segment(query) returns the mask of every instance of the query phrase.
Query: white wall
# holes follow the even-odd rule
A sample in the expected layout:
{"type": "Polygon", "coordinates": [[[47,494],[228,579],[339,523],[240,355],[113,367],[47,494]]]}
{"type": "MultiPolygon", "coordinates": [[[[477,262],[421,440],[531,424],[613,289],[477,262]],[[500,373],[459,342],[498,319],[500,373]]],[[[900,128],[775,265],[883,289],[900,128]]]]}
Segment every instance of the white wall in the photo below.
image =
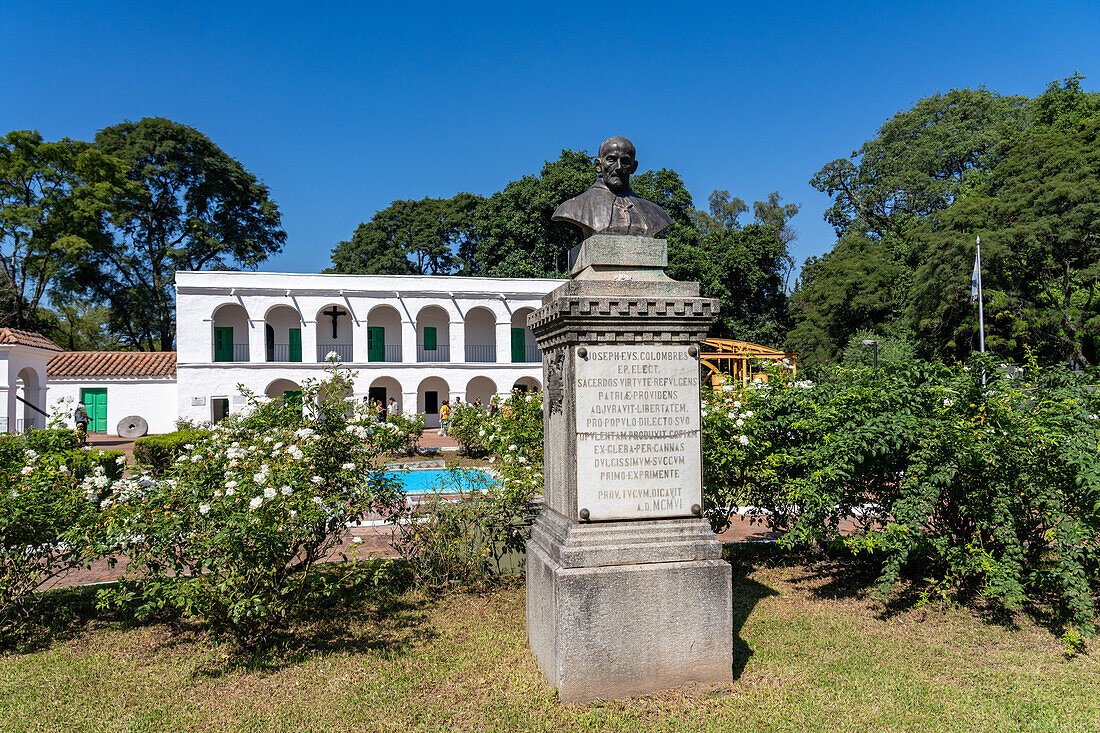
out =
{"type": "Polygon", "coordinates": [[[175,431],[178,401],[176,381],[170,378],[126,379],[119,378],[101,379],[86,377],[67,379],[51,378],[49,383],[48,402],[52,408],[59,399],[71,398],[66,423],[73,428],[72,412],[80,398],[81,388],[107,388],[107,434],[116,434],[118,425],[125,417],[138,416],[143,418],[149,423],[149,434],[157,434],[175,431]]]}
{"type": "Polygon", "coordinates": [[[0,349],[0,432],[16,432],[21,421],[31,419],[37,427],[44,427],[47,419],[16,399],[16,395],[46,410],[47,396],[47,384],[46,366],[47,360],[56,352],[20,345],[2,345],[0,349]],[[37,385],[27,389],[19,381],[19,374],[25,370],[34,371],[37,385]]]}

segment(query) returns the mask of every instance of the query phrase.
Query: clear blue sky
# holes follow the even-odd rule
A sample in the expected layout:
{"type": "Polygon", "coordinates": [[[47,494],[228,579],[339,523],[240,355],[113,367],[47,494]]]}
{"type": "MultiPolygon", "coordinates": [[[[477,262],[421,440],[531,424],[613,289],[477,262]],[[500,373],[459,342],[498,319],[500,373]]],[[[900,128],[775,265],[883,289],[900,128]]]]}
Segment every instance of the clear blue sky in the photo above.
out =
{"type": "Polygon", "coordinates": [[[932,92],[982,85],[1006,94],[1039,94],[1050,81],[1081,71],[1090,90],[1100,88],[1100,2],[921,2],[511,3],[47,2],[5,1],[0,16],[0,130],[39,129],[49,140],[65,136],[90,140],[98,130],[126,119],[160,115],[198,128],[265,182],[281,208],[288,237],[284,253],[264,263],[267,270],[314,272],[328,266],[331,247],[392,200],[470,192],[487,195],[556,157],[562,148],[594,150],[609,134],[625,134],[637,144],[641,169],[669,167],[680,172],[700,208],[714,189],[726,189],[750,202],[774,190],[803,208],[792,223],[799,234],[793,253],[798,262],[829,250],[835,237],[821,217],[829,201],[807,184],[820,166],[859,147],[887,118],[932,92]]]}

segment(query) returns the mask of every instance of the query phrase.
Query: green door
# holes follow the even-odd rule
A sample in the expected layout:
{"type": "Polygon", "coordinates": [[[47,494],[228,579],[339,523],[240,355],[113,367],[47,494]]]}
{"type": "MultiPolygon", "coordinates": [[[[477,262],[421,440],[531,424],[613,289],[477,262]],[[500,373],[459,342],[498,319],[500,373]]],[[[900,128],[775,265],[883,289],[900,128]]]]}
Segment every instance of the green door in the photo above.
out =
{"type": "Polygon", "coordinates": [[[424,351],[433,351],[437,349],[437,329],[434,327],[424,327],[424,351]]]}
{"type": "Polygon", "coordinates": [[[512,328],[511,333],[511,340],[512,362],[517,363],[525,361],[525,332],[523,328],[512,328]]]}
{"type": "Polygon", "coordinates": [[[385,331],[384,327],[368,327],[368,362],[381,362],[385,361],[385,331]]]}
{"type": "Polygon", "coordinates": [[[289,362],[302,362],[302,341],[300,328],[291,328],[289,331],[289,362]]]}
{"type": "Polygon", "coordinates": [[[89,419],[88,432],[101,433],[107,433],[107,388],[81,388],[81,400],[84,404],[89,419]]]}
{"type": "Polygon", "coordinates": [[[233,362],[233,327],[214,327],[214,362],[233,362]]]}

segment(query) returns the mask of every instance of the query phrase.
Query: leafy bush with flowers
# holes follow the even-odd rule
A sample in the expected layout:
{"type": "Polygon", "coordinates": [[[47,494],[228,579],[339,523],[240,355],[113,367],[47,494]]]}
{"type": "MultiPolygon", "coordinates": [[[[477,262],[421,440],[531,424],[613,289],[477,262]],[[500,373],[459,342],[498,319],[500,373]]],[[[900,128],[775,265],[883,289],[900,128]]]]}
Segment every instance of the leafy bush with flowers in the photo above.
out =
{"type": "Polygon", "coordinates": [[[15,638],[32,621],[38,586],[59,574],[83,563],[83,556],[98,509],[112,479],[121,475],[126,458],[119,452],[68,450],[69,441],[51,441],[48,437],[29,442],[25,436],[0,435],[0,591],[0,639],[15,638]],[[60,453],[41,453],[27,443],[40,447],[61,446],[60,453]]]}
{"type": "Polygon", "coordinates": [[[400,412],[389,414],[383,423],[377,424],[370,438],[380,452],[396,455],[411,454],[415,453],[424,430],[424,414],[408,415],[400,412]]]}
{"type": "Polygon", "coordinates": [[[396,547],[408,561],[414,577],[420,586],[432,589],[454,585],[477,586],[501,575],[517,572],[521,565],[523,546],[536,510],[534,500],[543,490],[542,394],[515,391],[492,417],[484,410],[484,420],[475,437],[491,451],[489,480],[471,480],[469,470],[452,466],[440,492],[410,504],[409,512],[398,525],[399,535],[396,547]]]}
{"type": "Polygon", "coordinates": [[[103,507],[101,556],[124,555],[130,559],[120,585],[101,591],[100,605],[131,607],[139,620],[168,611],[210,623],[213,629],[230,633],[244,647],[259,645],[293,618],[325,597],[344,590],[338,586],[365,578],[352,566],[341,576],[318,572],[317,564],[347,536],[349,523],[362,521],[371,511],[390,516],[405,504],[399,484],[376,468],[378,450],[369,439],[377,428],[372,418],[341,395],[350,393],[351,373],[333,364],[324,380],[305,383],[301,401],[264,400],[247,393],[249,409],[222,421],[188,447],[162,479],[144,475],[116,481],[103,507]]]}
{"type": "Polygon", "coordinates": [[[460,403],[452,409],[448,433],[460,444],[462,451],[469,455],[476,453],[482,453],[485,449],[490,421],[488,414],[488,410],[484,407],[470,403],[460,403]]]}
{"type": "Polygon", "coordinates": [[[725,522],[727,508],[739,502],[757,507],[758,516],[774,528],[788,531],[782,542],[841,546],[880,559],[879,591],[888,595],[908,574],[964,599],[982,597],[1013,611],[1035,602],[1049,603],[1064,621],[1092,634],[1100,576],[1100,417],[1100,372],[1075,373],[1059,367],[1041,369],[1032,362],[1024,373],[1007,369],[985,356],[977,355],[959,367],[917,362],[890,364],[878,369],[840,370],[833,379],[815,384],[790,380],[774,372],[768,382],[706,395],[704,422],[704,477],[708,509],[716,526],[725,522]]]}

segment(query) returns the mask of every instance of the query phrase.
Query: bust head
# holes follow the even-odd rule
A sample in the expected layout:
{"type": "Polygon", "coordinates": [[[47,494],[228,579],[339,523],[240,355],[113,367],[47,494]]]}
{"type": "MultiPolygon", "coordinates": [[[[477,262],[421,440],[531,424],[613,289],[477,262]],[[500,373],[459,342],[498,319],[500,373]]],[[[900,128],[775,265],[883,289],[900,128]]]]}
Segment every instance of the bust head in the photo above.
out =
{"type": "Polygon", "coordinates": [[[629,189],[629,176],[637,170],[638,164],[635,158],[636,151],[633,144],[629,139],[619,136],[614,136],[605,140],[600,146],[596,166],[600,176],[609,189],[618,194],[629,189]]]}

